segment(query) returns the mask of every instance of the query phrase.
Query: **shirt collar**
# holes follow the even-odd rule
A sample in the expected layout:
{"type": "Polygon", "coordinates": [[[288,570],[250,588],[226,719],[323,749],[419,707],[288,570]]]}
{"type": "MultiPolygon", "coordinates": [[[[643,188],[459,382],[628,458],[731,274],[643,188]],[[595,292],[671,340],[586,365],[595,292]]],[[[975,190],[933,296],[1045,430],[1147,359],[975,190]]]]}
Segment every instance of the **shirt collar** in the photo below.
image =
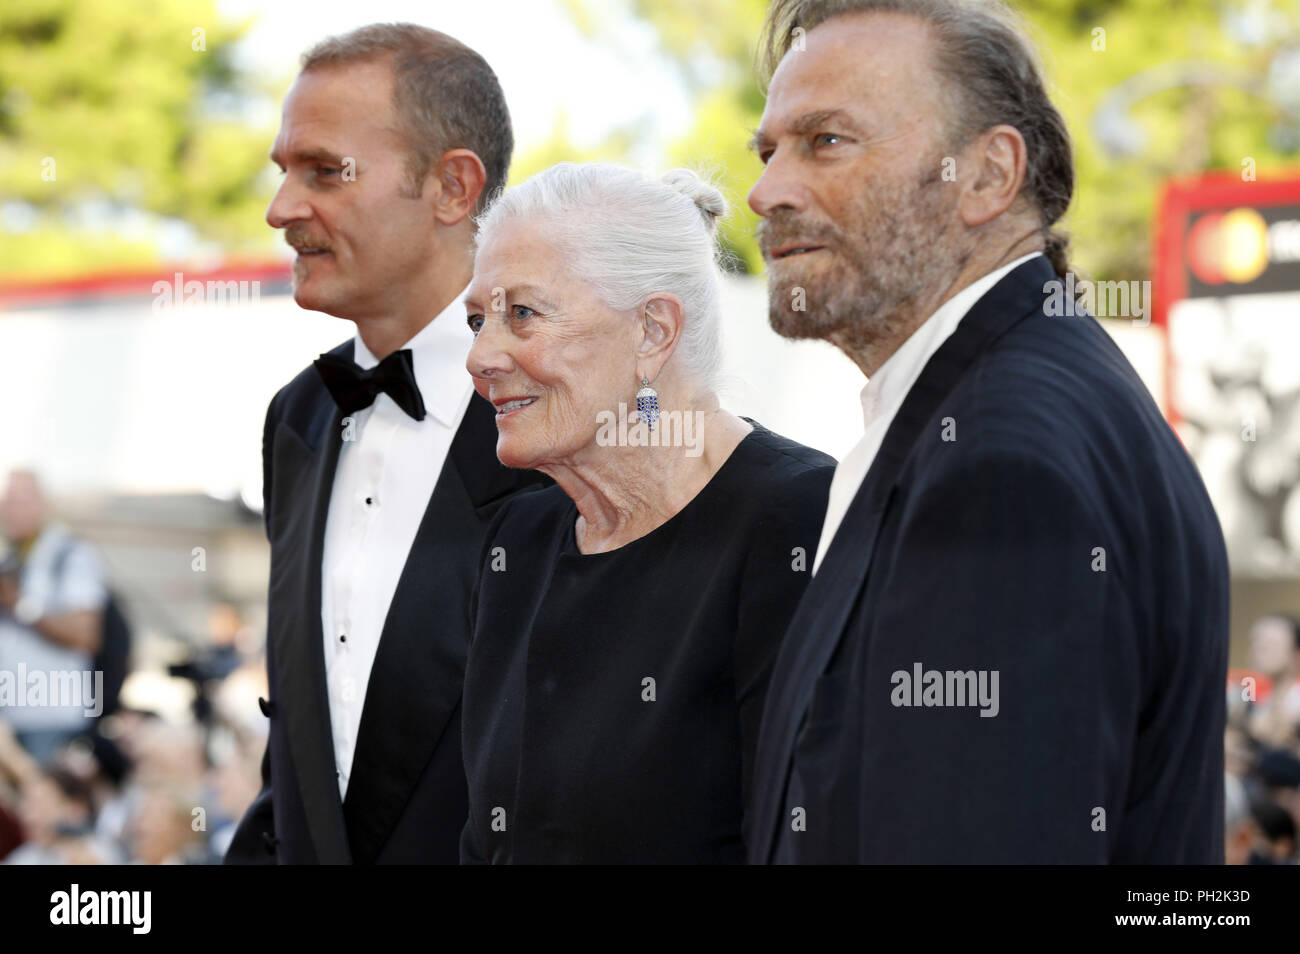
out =
{"type": "Polygon", "coordinates": [[[1032,252],[977,279],[946,300],[881,366],[868,380],[861,393],[864,427],[868,427],[903,399],[930,358],[956,329],[962,319],[979,299],[1013,269],[1042,253],[1032,252]]]}
{"type": "MultiPolygon", "coordinates": [[[[467,285],[443,310],[398,350],[411,349],[416,382],[428,413],[445,426],[454,427],[472,382],[465,365],[474,338],[464,320],[464,297],[467,285]]],[[[376,366],[379,362],[358,334],[354,339],[354,362],[365,370],[376,366]]]]}

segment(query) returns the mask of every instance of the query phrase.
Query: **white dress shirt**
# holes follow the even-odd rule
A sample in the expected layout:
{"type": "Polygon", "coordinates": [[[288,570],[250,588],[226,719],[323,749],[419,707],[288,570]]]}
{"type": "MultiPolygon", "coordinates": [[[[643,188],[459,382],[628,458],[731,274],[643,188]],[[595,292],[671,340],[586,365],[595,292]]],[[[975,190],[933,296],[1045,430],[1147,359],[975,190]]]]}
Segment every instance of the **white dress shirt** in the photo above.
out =
{"type": "MultiPolygon", "coordinates": [[[[463,292],[403,347],[412,350],[414,373],[427,412],[417,423],[386,394],[379,394],[372,406],[354,414],[353,435],[341,445],[324,533],[321,611],[328,697],[340,799],[346,795],[369,678],[389,608],[413,542],[474,387],[464,364],[474,338],[464,322],[463,292]]],[[[358,335],[354,342],[354,361],[364,369],[379,363],[358,335]]]]}
{"type": "Polygon", "coordinates": [[[1007,273],[1040,253],[1033,252],[984,275],[950,298],[900,346],[868,380],[861,393],[865,431],[860,440],[837,465],[830,490],[827,511],[813,567],[815,574],[844,516],[862,484],[897,412],[929,359],[954,332],[971,307],[1007,273]]]}

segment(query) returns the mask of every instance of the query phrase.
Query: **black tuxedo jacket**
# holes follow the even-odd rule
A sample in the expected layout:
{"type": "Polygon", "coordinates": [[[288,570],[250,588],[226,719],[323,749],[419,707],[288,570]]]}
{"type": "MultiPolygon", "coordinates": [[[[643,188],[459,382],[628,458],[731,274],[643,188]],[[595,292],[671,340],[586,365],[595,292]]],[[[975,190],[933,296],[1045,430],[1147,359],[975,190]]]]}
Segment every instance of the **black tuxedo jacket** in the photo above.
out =
{"type": "MultiPolygon", "coordinates": [[[[325,678],[321,609],[321,566],[325,526],[342,435],[342,416],[313,367],[308,367],[276,395],[269,406],[263,437],[265,520],[271,547],[267,643],[269,740],[263,762],[264,787],[240,823],[226,857],[227,863],[458,863],[458,841],[468,813],[461,745],[460,704],[469,636],[468,603],[478,570],[476,561],[490,517],[509,496],[550,481],[533,472],[508,470],[495,457],[497,434],[492,406],[477,395],[472,396],[427,506],[390,606],[369,679],[346,800],[339,798],[325,678]]],[[[351,358],[351,340],[330,352],[351,358]]]]}
{"type": "Polygon", "coordinates": [[[1016,267],[978,301],[928,363],[908,394],[794,617],[774,669],[758,746],[752,862],[1223,863],[1223,736],[1228,625],[1228,569],[1218,521],[1194,466],[1118,348],[1092,316],[1047,317],[1045,288],[1056,276],[1044,257],[1016,267]]]}

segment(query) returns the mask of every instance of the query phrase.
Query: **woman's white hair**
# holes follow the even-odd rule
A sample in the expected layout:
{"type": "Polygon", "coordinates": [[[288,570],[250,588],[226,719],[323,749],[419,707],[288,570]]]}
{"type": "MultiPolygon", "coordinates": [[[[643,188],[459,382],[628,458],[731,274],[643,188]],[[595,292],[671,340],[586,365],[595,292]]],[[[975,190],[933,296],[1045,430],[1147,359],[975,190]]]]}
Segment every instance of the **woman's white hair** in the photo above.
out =
{"type": "Polygon", "coordinates": [[[557,246],[573,275],[593,286],[602,300],[618,312],[634,309],[654,293],[671,293],[681,298],[686,316],[675,357],[687,373],[712,391],[720,363],[720,305],[718,251],[715,236],[718,221],[727,211],[723,193],[689,169],[676,169],[659,178],[634,170],[606,163],[563,163],[550,167],[503,193],[478,220],[477,244],[482,248],[506,222],[527,222],[542,228],[547,241],[557,246]]]}

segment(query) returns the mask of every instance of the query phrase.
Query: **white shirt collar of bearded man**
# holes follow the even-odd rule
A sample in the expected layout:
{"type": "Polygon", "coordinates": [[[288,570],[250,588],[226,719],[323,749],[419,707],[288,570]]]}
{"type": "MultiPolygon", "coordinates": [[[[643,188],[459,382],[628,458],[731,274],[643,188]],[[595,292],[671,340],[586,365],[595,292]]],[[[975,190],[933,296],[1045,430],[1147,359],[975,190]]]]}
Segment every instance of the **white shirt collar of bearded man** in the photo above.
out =
{"type": "Polygon", "coordinates": [[[928,361],[947,338],[953,334],[963,318],[978,300],[1010,271],[1041,253],[1036,250],[985,275],[966,286],[942,304],[885,362],[868,380],[860,393],[865,429],[884,414],[892,415],[900,405],[928,361]]]}

